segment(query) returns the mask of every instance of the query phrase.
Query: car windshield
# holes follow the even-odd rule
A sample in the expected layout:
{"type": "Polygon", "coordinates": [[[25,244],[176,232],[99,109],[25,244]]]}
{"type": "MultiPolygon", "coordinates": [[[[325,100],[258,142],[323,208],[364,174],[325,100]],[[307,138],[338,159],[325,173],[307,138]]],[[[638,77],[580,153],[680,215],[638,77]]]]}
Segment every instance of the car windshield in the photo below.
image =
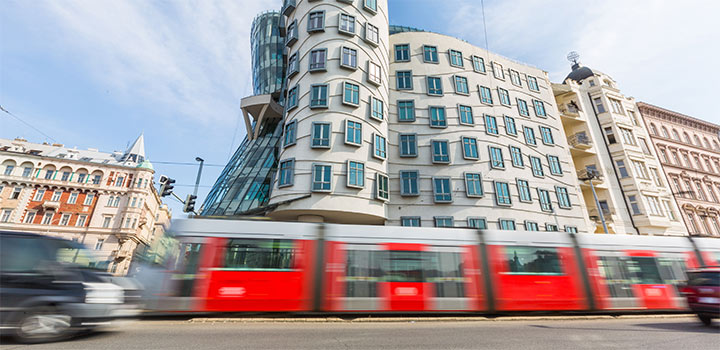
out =
{"type": "Polygon", "coordinates": [[[80,267],[103,270],[107,270],[108,262],[101,259],[92,251],[77,243],[65,241],[58,241],[54,243],[55,253],[55,261],[62,264],[66,264],[75,265],[80,267]]]}
{"type": "Polygon", "coordinates": [[[688,286],[720,286],[720,272],[714,271],[709,271],[705,272],[692,272],[688,274],[688,286]]]}

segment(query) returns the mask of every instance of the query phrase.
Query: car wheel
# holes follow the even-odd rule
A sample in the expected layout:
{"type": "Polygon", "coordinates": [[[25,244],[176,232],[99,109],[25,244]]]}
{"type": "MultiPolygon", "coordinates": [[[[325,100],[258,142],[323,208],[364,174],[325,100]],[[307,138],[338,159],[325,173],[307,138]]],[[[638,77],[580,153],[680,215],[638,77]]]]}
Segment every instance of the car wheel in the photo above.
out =
{"type": "Polygon", "coordinates": [[[704,325],[710,326],[712,322],[712,317],[708,315],[705,315],[699,314],[698,317],[704,325]]]}
{"type": "Polygon", "coordinates": [[[70,335],[71,331],[71,316],[70,316],[54,307],[46,306],[48,307],[39,307],[31,308],[23,312],[18,322],[14,337],[19,341],[25,343],[36,343],[56,341],[64,339],[70,335]]]}

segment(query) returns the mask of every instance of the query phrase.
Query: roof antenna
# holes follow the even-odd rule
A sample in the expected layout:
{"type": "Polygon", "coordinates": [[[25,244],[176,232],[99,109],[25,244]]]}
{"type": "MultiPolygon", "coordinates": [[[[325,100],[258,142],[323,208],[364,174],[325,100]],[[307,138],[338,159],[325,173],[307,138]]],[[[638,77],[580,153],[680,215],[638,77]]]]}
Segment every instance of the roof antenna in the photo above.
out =
{"type": "Polygon", "coordinates": [[[574,70],[578,68],[579,68],[579,59],[580,55],[575,51],[572,51],[568,53],[566,57],[567,57],[568,61],[572,62],[573,64],[571,68],[574,70]]]}

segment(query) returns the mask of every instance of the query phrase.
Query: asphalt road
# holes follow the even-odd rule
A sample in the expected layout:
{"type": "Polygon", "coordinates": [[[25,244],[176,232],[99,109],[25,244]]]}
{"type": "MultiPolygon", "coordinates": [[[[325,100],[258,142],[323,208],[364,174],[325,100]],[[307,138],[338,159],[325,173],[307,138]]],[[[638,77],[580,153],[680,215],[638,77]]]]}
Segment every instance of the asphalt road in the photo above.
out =
{"type": "Polygon", "coordinates": [[[640,319],[560,320],[449,322],[273,323],[191,323],[187,321],[137,321],[118,330],[99,332],[58,343],[34,345],[14,344],[7,338],[2,338],[2,349],[120,349],[124,350],[175,349],[425,349],[621,349],[720,349],[720,326],[705,327],[694,318],[646,318],[640,319]]]}

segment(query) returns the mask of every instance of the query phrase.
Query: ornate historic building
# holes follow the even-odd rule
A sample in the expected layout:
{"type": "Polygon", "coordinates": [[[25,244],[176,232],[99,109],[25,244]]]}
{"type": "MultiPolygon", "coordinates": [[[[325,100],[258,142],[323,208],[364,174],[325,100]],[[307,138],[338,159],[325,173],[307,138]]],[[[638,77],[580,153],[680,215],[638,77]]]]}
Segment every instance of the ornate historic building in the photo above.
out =
{"type": "Polygon", "coordinates": [[[691,235],[720,236],[720,144],[718,138],[720,126],[643,102],[639,102],[638,108],[650,133],[650,138],[662,164],[666,181],[670,184],[688,230],[691,235]]]}
{"type": "Polygon", "coordinates": [[[151,164],[145,159],[144,140],[142,135],[124,152],[105,153],[94,149],[82,150],[66,147],[62,144],[32,143],[22,139],[0,139],[0,230],[29,232],[60,237],[80,242],[97,251],[99,258],[108,260],[108,270],[116,274],[126,274],[136,249],[150,246],[163,235],[170,222],[170,211],[162,202],[153,185],[154,171],[151,164]]]}

